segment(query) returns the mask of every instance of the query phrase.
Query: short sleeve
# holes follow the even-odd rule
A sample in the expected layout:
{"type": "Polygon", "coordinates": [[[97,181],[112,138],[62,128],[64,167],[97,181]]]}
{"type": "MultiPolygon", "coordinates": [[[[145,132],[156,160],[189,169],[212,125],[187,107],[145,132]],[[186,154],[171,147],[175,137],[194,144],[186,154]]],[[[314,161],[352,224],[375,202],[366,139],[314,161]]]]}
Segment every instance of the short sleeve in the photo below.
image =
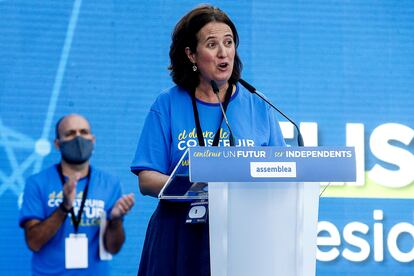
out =
{"type": "Polygon", "coordinates": [[[131,171],[136,174],[143,170],[154,170],[166,174],[169,168],[170,160],[171,131],[169,122],[168,113],[164,110],[160,109],[160,104],[156,101],[147,116],[138,143],[133,161],[131,165],[131,171]]]}
{"type": "Polygon", "coordinates": [[[33,177],[29,177],[26,181],[26,184],[24,190],[22,207],[20,211],[19,224],[20,227],[24,227],[25,222],[32,219],[43,220],[46,218],[46,213],[44,209],[42,200],[41,191],[40,187],[36,181],[33,177]]]}

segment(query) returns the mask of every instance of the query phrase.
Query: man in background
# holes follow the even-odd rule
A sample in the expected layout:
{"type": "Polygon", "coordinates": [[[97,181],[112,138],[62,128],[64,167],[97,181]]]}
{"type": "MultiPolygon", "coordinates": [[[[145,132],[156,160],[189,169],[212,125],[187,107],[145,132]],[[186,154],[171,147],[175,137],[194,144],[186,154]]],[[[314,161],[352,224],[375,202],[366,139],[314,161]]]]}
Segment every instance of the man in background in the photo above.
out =
{"type": "Polygon", "coordinates": [[[134,194],[122,196],[120,183],[118,179],[90,165],[89,160],[92,154],[96,136],[92,134],[89,122],[79,114],[71,114],[61,118],[56,125],[56,133],[55,146],[61,153],[61,162],[52,166],[28,178],[26,182],[19,222],[20,226],[24,228],[26,243],[33,252],[32,261],[32,275],[108,275],[108,265],[104,258],[119,251],[125,240],[125,233],[123,227],[123,217],[130,211],[134,204],[134,194]]]}

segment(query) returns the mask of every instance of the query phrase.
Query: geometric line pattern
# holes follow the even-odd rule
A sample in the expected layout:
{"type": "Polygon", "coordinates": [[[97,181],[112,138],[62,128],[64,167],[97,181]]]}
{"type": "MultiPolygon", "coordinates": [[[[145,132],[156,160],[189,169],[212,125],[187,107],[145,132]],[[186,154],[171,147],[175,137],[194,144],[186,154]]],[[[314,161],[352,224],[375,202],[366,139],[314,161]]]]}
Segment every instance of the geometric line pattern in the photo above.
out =
{"type": "Polygon", "coordinates": [[[50,136],[52,128],[52,121],[54,116],[59,95],[74,35],[82,1],[83,0],[75,0],[73,6],[69,21],[64,43],[61,53],[57,71],[54,80],[53,88],[49,102],[45,120],[40,138],[35,140],[24,134],[13,130],[4,125],[0,116],[0,147],[3,147],[9,163],[11,171],[10,175],[6,175],[4,169],[0,167],[0,198],[5,191],[10,190],[18,197],[18,201],[20,206],[25,183],[25,172],[32,168],[32,173],[36,173],[41,170],[44,157],[50,153],[51,149],[51,142],[48,140],[50,136]],[[26,150],[33,151],[19,164],[16,154],[17,150],[26,150]]]}

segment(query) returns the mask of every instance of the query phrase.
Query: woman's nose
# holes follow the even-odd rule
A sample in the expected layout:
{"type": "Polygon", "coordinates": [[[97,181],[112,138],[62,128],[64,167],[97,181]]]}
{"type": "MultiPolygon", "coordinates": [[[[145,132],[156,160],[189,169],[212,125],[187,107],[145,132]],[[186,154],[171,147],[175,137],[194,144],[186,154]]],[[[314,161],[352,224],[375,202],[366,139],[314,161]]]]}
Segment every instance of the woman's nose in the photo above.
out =
{"type": "Polygon", "coordinates": [[[221,57],[226,57],[227,55],[226,47],[222,44],[219,44],[218,51],[218,56],[221,57]]]}

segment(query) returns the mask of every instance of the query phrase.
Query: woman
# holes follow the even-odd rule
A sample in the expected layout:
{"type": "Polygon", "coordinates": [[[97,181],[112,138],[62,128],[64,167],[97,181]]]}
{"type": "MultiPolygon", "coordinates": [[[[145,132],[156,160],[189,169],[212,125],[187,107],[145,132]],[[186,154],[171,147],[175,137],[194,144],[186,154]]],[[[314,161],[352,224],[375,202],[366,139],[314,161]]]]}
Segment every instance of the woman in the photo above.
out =
{"type": "MultiPolygon", "coordinates": [[[[139,186],[142,194],[156,197],[187,147],[196,146],[230,146],[230,133],[224,123],[218,101],[211,86],[211,80],[215,81],[219,89],[218,95],[223,104],[235,138],[235,146],[271,146],[284,145],[284,141],[277,121],[273,113],[262,100],[256,97],[238,84],[240,77],[242,65],[236,51],[239,41],[237,31],[234,25],[227,15],[219,9],[208,5],[203,5],[192,10],[179,21],[173,33],[170,51],[170,68],[172,78],[176,85],[158,96],[146,119],[137,148],[131,170],[139,176],[139,186]]],[[[189,208],[189,203],[170,202],[161,200],[149,223],[141,259],[138,275],[176,276],[210,275],[209,242],[209,234],[208,223],[192,224],[185,223],[189,208]]]]}

